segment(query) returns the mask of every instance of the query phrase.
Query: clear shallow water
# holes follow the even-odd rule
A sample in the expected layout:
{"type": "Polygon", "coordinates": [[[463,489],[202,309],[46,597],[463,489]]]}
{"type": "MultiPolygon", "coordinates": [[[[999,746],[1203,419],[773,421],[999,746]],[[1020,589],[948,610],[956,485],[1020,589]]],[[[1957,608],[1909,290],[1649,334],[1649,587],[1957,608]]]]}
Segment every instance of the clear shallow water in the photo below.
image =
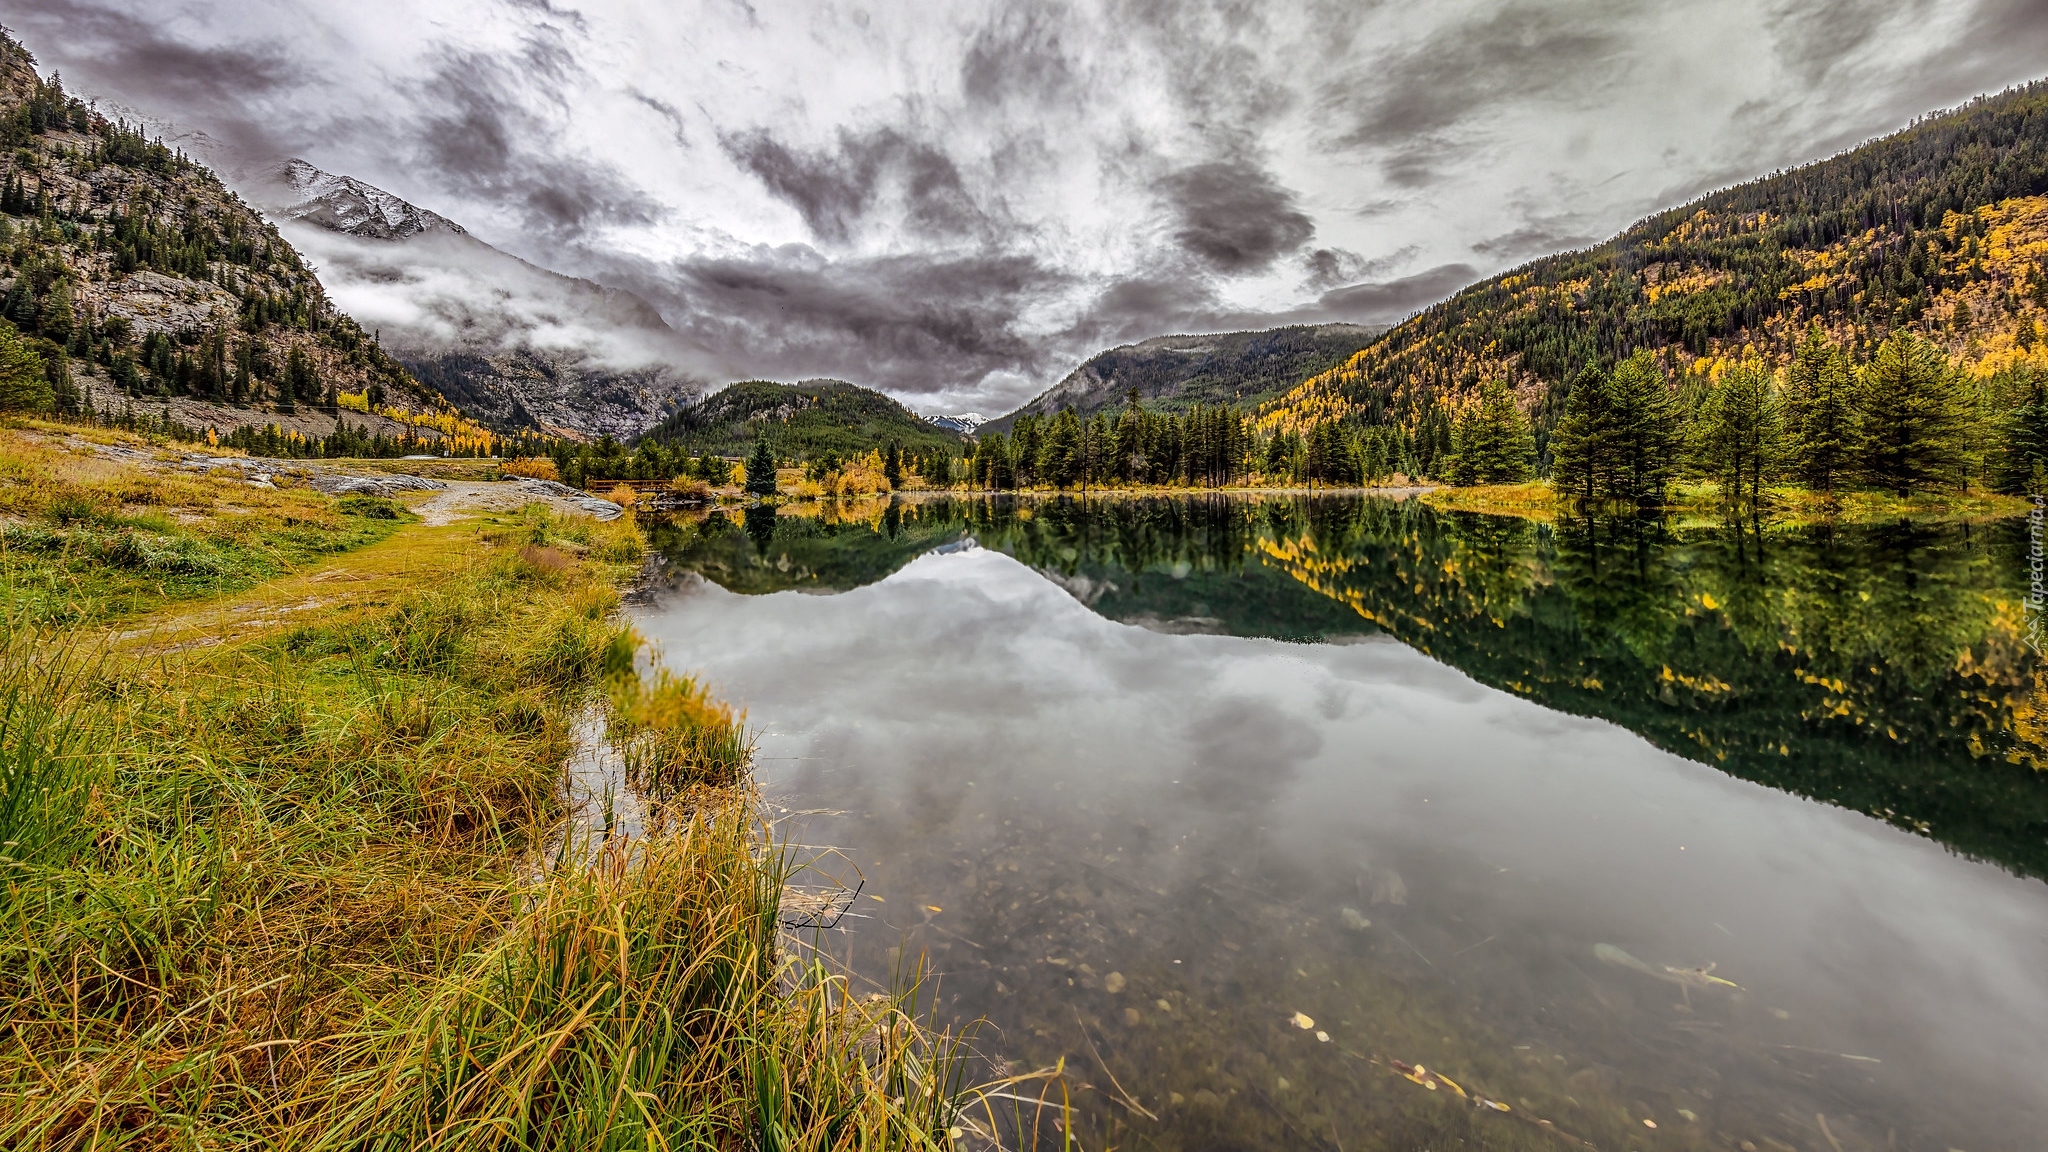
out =
{"type": "Polygon", "coordinates": [[[668,577],[641,606],[640,624],[674,668],[698,672],[750,713],[765,791],[801,818],[801,839],[840,849],[872,894],[827,942],[878,982],[921,952],[938,975],[941,1014],[991,1022],[982,1048],[1027,1067],[1065,1056],[1081,1080],[1085,1146],[1188,1148],[1740,1148],[2034,1148],[2048,1120],[2048,887],[2041,879],[2045,784],[2029,766],[2039,668],[2014,633],[2018,541],[2012,529],[1735,536],[1719,529],[1612,530],[1603,538],[1374,501],[956,504],[681,525],[665,539],[668,577]],[[1396,1075],[1392,1060],[1422,1065],[1512,1109],[1496,1113],[1396,1075]]]}

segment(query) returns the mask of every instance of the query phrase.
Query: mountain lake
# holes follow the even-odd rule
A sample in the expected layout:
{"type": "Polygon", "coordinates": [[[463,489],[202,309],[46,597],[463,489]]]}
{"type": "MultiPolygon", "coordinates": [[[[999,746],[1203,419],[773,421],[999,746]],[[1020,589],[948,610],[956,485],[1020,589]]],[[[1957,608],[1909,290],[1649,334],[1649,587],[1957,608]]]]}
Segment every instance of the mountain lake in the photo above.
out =
{"type": "MultiPolygon", "coordinates": [[[[797,933],[882,990],[923,971],[923,1004],[939,1025],[977,1022],[978,1077],[1064,1064],[1080,1148],[1986,1150],[2048,1147],[2048,665],[2026,642],[2027,522],[1781,526],[1667,520],[1575,523],[1439,512],[1414,499],[1335,495],[1107,499],[955,498],[759,508],[678,519],[653,531],[658,557],[632,614],[663,660],[746,711],[765,805],[815,886],[855,893],[844,915],[797,933]]],[[[1044,1118],[1012,1100],[1009,1124],[1044,1118]]]]}

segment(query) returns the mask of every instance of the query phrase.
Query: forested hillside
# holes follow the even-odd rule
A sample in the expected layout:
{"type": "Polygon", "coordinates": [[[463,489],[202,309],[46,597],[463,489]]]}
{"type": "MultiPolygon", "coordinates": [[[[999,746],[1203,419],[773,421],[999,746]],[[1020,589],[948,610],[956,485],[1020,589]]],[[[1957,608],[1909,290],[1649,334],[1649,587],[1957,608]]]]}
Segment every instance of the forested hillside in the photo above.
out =
{"type": "MultiPolygon", "coordinates": [[[[1398,326],[1338,367],[1310,378],[1262,411],[1263,428],[1306,433],[1324,421],[1401,430],[1403,458],[1414,470],[1444,473],[1456,418],[1477,408],[1486,381],[1502,381],[1533,425],[1537,458],[1546,468],[1573,377],[1589,366],[1604,374],[1632,360],[1686,416],[1746,357],[1766,375],[1787,369],[1801,346],[1839,348],[1845,372],[1862,371],[1888,336],[1910,332],[1947,359],[1951,435],[1952,478],[1991,478],[1997,426],[2017,408],[2039,404],[2048,282],[2048,83],[2036,83],[1918,122],[1904,131],[1833,158],[1721,191],[1645,220],[1597,247],[1543,258],[1467,289],[1398,326]]],[[[1684,428],[1674,428],[1662,447],[1673,455],[1684,446],[1684,428]]]]}
{"type": "Polygon", "coordinates": [[[1132,391],[1155,410],[1180,411],[1199,405],[1251,406],[1273,398],[1305,378],[1341,364],[1375,337],[1380,330],[1347,323],[1196,336],[1165,336],[1100,352],[1031,402],[983,427],[985,432],[1011,432],[1021,416],[1052,416],[1065,407],[1073,407],[1083,417],[1122,405],[1132,391]]]}
{"type": "Polygon", "coordinates": [[[765,438],[772,452],[783,461],[808,460],[830,455],[842,458],[896,444],[901,451],[920,457],[963,454],[965,442],[962,436],[937,428],[880,392],[835,380],[810,380],[792,384],[758,381],[739,382],[682,408],[642,435],[641,441],[660,443],[689,452],[737,456],[747,454],[757,438],[765,438]]]}
{"type": "Polygon", "coordinates": [[[329,302],[312,270],[277,232],[202,165],[96,112],[64,90],[60,78],[41,79],[27,50],[0,33],[0,253],[0,361],[0,407],[81,414],[97,404],[104,417],[112,408],[186,401],[181,418],[196,412],[220,429],[292,422],[303,410],[321,410],[331,431],[346,410],[395,438],[475,449],[475,429],[381,349],[373,338],[329,302]]]}

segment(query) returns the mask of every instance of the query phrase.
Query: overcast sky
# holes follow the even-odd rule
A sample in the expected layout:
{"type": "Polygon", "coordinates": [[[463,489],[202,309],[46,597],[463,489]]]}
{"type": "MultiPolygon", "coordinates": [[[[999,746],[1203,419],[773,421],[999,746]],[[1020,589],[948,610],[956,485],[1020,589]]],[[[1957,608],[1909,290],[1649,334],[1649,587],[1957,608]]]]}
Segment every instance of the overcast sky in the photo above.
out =
{"type": "Polygon", "coordinates": [[[713,377],[831,375],[885,388],[921,410],[1008,411],[1101,347],[1154,335],[1327,319],[1390,321],[1480,275],[1612,234],[1633,219],[1715,187],[1832,153],[1936,108],[2048,72],[2048,2],[2037,0],[1590,0],[1556,3],[945,0],[786,3],[764,0],[0,0],[0,18],[73,87],[211,136],[247,163],[291,154],[393,191],[538,264],[641,292],[704,354],[694,369],[713,377]]]}

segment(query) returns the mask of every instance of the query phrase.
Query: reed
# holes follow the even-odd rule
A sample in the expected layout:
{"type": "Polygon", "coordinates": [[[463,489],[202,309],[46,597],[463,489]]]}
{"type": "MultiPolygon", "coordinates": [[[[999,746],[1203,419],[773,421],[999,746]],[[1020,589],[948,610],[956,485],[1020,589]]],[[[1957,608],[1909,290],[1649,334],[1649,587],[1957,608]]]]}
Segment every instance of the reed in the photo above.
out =
{"type": "MultiPolygon", "coordinates": [[[[616,621],[617,589],[645,547],[630,519],[601,525],[534,507],[457,537],[409,523],[396,530],[440,550],[418,577],[256,627],[221,609],[205,645],[190,644],[197,616],[176,619],[176,645],[10,616],[0,659],[0,1146],[10,1149],[169,1148],[921,1148],[947,1146],[962,1123],[965,1040],[920,1027],[914,993],[866,999],[782,927],[782,887],[801,861],[757,819],[743,721],[690,679],[633,672],[638,641],[616,621]],[[567,823],[561,778],[577,718],[602,702],[649,792],[676,800],[660,833],[587,851],[549,851],[567,823]]],[[[179,589],[136,586],[126,613],[174,609],[179,589]]],[[[8,492],[6,501],[49,523],[50,493],[8,492]]],[[[15,573],[33,579],[61,560],[17,554],[15,573]]],[[[358,554],[321,552],[322,569],[348,576],[358,554]]],[[[47,481],[48,469],[17,469],[17,488],[47,481]]]]}

